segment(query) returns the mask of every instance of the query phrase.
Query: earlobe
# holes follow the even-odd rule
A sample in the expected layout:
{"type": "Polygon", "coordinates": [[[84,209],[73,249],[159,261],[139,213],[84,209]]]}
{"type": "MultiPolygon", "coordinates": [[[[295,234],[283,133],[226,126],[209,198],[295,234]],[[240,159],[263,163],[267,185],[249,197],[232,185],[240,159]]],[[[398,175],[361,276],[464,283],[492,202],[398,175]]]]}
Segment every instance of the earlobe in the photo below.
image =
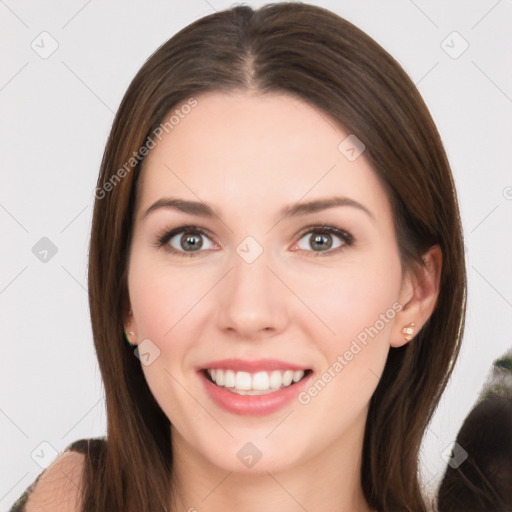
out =
{"type": "Polygon", "coordinates": [[[125,320],[124,335],[127,342],[132,346],[136,346],[135,339],[135,332],[131,330],[129,330],[129,326],[131,325],[133,313],[131,307],[130,309],[125,320]]]}
{"type": "Polygon", "coordinates": [[[416,326],[416,322],[411,322],[406,324],[402,327],[399,335],[392,335],[390,345],[393,347],[400,347],[408,343],[412,340],[419,329],[416,326]]]}
{"type": "Polygon", "coordinates": [[[391,336],[391,346],[400,347],[413,340],[416,335],[434,312],[438,297],[442,265],[442,252],[439,245],[433,245],[423,257],[424,265],[414,266],[408,270],[404,280],[399,300],[403,307],[402,311],[396,316],[395,327],[391,336]]]}

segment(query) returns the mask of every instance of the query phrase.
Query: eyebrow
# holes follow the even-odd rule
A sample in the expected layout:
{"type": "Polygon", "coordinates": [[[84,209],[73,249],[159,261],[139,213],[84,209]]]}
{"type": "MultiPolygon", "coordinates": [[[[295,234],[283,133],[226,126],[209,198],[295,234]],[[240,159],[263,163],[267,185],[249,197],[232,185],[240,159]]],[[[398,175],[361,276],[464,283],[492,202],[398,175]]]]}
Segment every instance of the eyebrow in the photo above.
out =
{"type": "MultiPolygon", "coordinates": [[[[321,199],[289,205],[280,210],[279,215],[283,219],[311,214],[331,208],[335,207],[346,206],[354,207],[364,212],[375,222],[376,219],[372,212],[360,203],[350,198],[336,196],[329,198],[321,199]]],[[[152,212],[161,209],[169,209],[198,216],[209,218],[220,217],[216,212],[215,209],[206,203],[186,200],[170,197],[165,197],[159,199],[146,209],[141,219],[145,218],[152,212]]]]}

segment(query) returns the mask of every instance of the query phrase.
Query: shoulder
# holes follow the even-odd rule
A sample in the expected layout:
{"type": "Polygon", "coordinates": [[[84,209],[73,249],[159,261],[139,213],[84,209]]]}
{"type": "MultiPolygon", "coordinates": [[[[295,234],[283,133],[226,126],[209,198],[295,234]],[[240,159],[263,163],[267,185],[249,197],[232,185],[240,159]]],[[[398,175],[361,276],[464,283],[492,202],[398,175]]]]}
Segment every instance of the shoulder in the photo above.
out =
{"type": "Polygon", "coordinates": [[[96,454],[104,445],[106,441],[100,438],[94,439],[81,439],[72,443],[48,466],[26,490],[22,496],[18,499],[9,512],[78,512],[81,508],[81,492],[83,485],[83,472],[86,461],[90,458],[94,459],[96,454]]]}
{"type": "Polygon", "coordinates": [[[62,512],[66,511],[73,512],[80,510],[80,490],[82,486],[82,474],[85,456],[81,453],[74,451],[66,450],[41,474],[25,506],[25,512],[44,512],[49,511],[62,512]]]}

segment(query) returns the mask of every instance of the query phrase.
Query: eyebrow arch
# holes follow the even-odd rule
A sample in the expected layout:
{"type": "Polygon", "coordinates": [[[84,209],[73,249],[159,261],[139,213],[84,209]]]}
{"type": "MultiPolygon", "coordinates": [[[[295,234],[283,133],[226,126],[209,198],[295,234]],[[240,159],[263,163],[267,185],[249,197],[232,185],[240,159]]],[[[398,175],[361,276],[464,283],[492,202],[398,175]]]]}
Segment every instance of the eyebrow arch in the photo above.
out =
{"type": "MultiPolygon", "coordinates": [[[[285,207],[280,210],[279,214],[281,218],[289,218],[311,214],[331,208],[342,206],[348,206],[356,208],[364,212],[375,222],[375,216],[362,204],[348,197],[344,197],[334,196],[334,197],[293,204],[285,207]]],[[[186,200],[170,197],[164,197],[153,203],[143,214],[142,219],[148,216],[150,213],[159,209],[169,209],[207,218],[219,217],[213,208],[206,203],[186,200]]]]}

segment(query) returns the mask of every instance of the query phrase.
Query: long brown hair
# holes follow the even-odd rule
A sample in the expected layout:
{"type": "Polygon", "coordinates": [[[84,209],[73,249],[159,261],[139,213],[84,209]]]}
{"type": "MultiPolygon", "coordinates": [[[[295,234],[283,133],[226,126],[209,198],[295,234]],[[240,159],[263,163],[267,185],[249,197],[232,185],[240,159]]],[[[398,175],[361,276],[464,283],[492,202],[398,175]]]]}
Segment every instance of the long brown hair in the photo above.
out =
{"type": "Polygon", "coordinates": [[[108,443],[97,457],[89,457],[84,471],[83,511],[131,511],[168,510],[173,480],[170,422],[152,396],[138,360],[123,337],[124,320],[128,305],[127,266],[139,176],[143,159],[125,166],[174,107],[206,91],[232,91],[252,89],[262,93],[272,91],[290,93],[327,113],[346,131],[357,136],[366,146],[365,155],[385,187],[391,203],[403,269],[424,264],[421,257],[433,244],[439,244],[444,256],[436,310],[411,343],[390,350],[380,382],[371,399],[364,437],[361,477],[362,488],[369,505],[381,511],[427,511],[418,477],[418,458],[421,441],[456,361],[463,333],[466,305],[466,274],[461,223],[453,179],[438,131],[417,89],[397,61],[364,32],[327,9],[301,3],[268,4],[256,10],[244,5],[203,17],[178,32],[148,59],[131,83],[118,110],[103,157],[97,185],[90,244],[88,285],[93,336],[106,394],[108,443]]]}

